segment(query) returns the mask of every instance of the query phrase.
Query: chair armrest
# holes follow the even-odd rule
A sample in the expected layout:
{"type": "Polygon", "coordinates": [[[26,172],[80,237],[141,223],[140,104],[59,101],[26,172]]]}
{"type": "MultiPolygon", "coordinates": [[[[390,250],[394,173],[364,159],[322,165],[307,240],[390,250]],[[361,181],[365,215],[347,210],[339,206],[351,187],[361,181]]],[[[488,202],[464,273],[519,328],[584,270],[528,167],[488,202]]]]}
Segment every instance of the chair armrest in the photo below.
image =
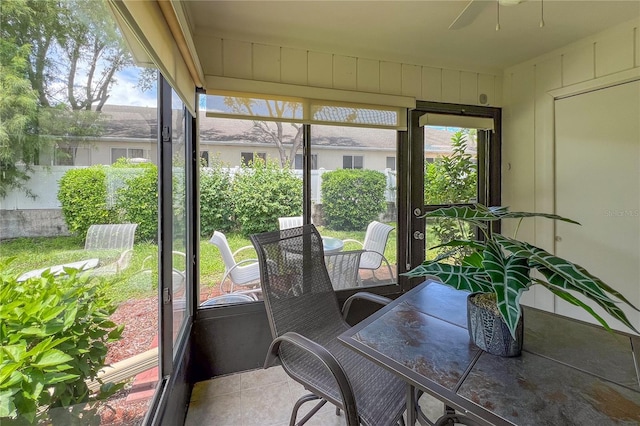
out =
{"type": "Polygon", "coordinates": [[[342,398],[343,408],[346,418],[348,424],[359,424],[355,399],[351,385],[343,368],[334,356],[324,347],[306,337],[294,332],[288,332],[272,340],[264,366],[266,368],[273,364],[278,355],[281,343],[285,342],[293,345],[303,350],[320,361],[330,372],[336,381],[342,398]]]}
{"type": "Polygon", "coordinates": [[[229,270],[232,270],[240,266],[241,265],[248,263],[254,263],[258,262],[258,259],[257,259],[251,258],[253,259],[245,259],[238,262],[229,270]]]}
{"type": "Polygon", "coordinates": [[[354,243],[356,243],[360,245],[360,247],[364,247],[363,242],[358,241],[353,239],[345,239],[344,238],[343,243],[345,243],[345,244],[349,242],[354,243]]]}
{"type": "Polygon", "coordinates": [[[120,257],[116,262],[117,267],[117,271],[118,273],[127,268],[133,254],[133,249],[127,249],[122,253],[120,257]]]}
{"type": "Polygon", "coordinates": [[[367,292],[358,292],[349,297],[345,302],[342,309],[343,318],[347,318],[352,302],[357,299],[361,299],[371,301],[379,304],[384,306],[391,302],[392,300],[386,297],[371,293],[367,292]]]}
{"type": "Polygon", "coordinates": [[[233,252],[232,256],[235,258],[237,254],[244,250],[248,249],[252,249],[255,250],[255,248],[251,245],[246,245],[248,246],[244,246],[238,249],[234,252],[233,252]]]}

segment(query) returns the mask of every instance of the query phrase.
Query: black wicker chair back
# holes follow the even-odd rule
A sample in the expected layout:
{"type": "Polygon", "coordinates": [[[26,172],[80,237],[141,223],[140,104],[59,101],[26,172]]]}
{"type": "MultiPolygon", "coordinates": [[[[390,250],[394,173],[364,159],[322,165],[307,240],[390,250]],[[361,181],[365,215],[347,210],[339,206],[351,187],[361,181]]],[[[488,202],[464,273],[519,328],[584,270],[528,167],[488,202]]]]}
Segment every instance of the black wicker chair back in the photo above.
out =
{"type": "MultiPolygon", "coordinates": [[[[295,424],[298,409],[302,403],[319,398],[321,402],[297,424],[303,424],[327,401],[344,410],[348,425],[391,425],[401,421],[405,405],[405,385],[398,378],[345,347],[337,340],[337,336],[349,328],[342,314],[325,264],[322,240],[314,225],[305,226],[250,236],[257,251],[261,270],[261,282],[264,300],[274,340],[265,363],[265,369],[278,359],[287,373],[312,393],[300,399],[294,407],[290,425],[295,424]]],[[[384,303],[389,302],[379,296],[359,293],[358,297],[384,303]]]]}

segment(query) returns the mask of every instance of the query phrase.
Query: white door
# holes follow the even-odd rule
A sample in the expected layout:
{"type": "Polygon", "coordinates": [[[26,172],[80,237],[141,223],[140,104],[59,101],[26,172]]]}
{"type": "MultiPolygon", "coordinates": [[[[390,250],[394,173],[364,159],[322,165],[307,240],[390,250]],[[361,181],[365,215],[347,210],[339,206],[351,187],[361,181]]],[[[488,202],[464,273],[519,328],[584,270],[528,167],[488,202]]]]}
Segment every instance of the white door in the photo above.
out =
{"type": "MultiPolygon", "coordinates": [[[[632,82],[562,99],[555,101],[556,135],[556,208],[558,214],[579,221],[582,226],[560,223],[556,226],[556,252],[558,256],[566,258],[581,265],[627,297],[637,307],[640,303],[640,82],[632,82]]],[[[594,322],[586,312],[561,300],[557,300],[556,312],[594,322]]],[[[630,309],[624,309],[632,323],[640,330],[640,315],[630,309]]],[[[608,316],[603,316],[613,328],[629,331],[624,325],[608,316]]]]}

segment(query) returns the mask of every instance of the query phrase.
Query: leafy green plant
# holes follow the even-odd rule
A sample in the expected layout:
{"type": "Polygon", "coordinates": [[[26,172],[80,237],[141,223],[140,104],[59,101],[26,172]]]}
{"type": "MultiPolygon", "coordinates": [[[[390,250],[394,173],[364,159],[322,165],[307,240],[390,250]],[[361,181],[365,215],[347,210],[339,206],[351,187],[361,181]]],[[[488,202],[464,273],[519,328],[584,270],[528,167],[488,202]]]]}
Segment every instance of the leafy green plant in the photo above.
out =
{"type": "Polygon", "coordinates": [[[105,296],[103,285],[88,277],[78,275],[76,270],[67,269],[68,276],[57,278],[49,274],[17,283],[15,276],[7,274],[7,262],[0,266],[0,319],[0,401],[0,423],[4,425],[44,424],[75,425],[99,424],[96,401],[106,398],[122,388],[123,384],[103,383],[98,394],[91,394],[86,381],[96,379],[98,371],[104,367],[108,343],[119,339],[124,328],[110,321],[109,317],[116,308],[105,296]]]}
{"type": "Polygon", "coordinates": [[[229,172],[224,169],[219,161],[213,161],[211,167],[201,168],[200,179],[200,228],[201,236],[206,237],[210,237],[216,230],[225,232],[231,230],[234,225],[232,218],[233,214],[232,180],[229,172]]]}
{"type": "Polygon", "coordinates": [[[384,212],[386,205],[385,200],[386,178],[383,173],[374,170],[340,169],[324,173],[321,183],[323,211],[329,228],[337,230],[346,230],[350,231],[363,230],[372,221],[377,219],[380,213],[384,212]]]}
{"type": "MultiPolygon", "coordinates": [[[[468,130],[459,130],[452,135],[451,140],[452,151],[451,155],[436,158],[434,162],[425,164],[425,205],[458,204],[474,202],[477,198],[477,160],[468,151],[469,140],[472,136],[468,130]]],[[[428,241],[433,242],[437,245],[441,242],[456,239],[466,238],[472,231],[471,227],[459,221],[449,220],[432,220],[427,223],[428,241]]],[[[465,255],[464,251],[460,251],[453,260],[458,261],[465,255]]]]}
{"type": "Polygon", "coordinates": [[[116,209],[108,204],[107,177],[107,167],[99,165],[78,169],[72,169],[66,172],[60,180],[58,196],[65,221],[70,232],[74,235],[84,237],[88,229],[92,224],[115,223],[118,217],[116,209]]]}
{"type": "Polygon", "coordinates": [[[623,295],[590,273],[583,267],[551,254],[540,248],[490,230],[490,224],[501,219],[521,219],[533,217],[540,217],[577,224],[574,220],[551,214],[522,212],[509,212],[507,207],[488,207],[478,204],[473,207],[446,207],[428,213],[423,217],[456,219],[469,223],[482,231],[484,240],[453,240],[439,245],[452,249],[447,253],[439,256],[434,260],[429,260],[404,275],[412,277],[436,276],[444,283],[457,289],[494,295],[499,312],[515,338],[515,330],[521,315],[520,299],[522,292],[534,284],[538,284],[570,303],[584,309],[606,328],[610,329],[606,321],[589,306],[569,292],[574,291],[582,295],[630,328],[637,332],[618,304],[622,302],[637,310],[623,295]],[[463,259],[462,265],[452,265],[441,261],[461,248],[470,248],[472,253],[463,259]],[[544,279],[530,275],[532,270],[538,271],[544,279]]]}
{"type": "Polygon", "coordinates": [[[132,164],[125,162],[115,163],[112,174],[119,182],[115,191],[115,203],[121,221],[127,223],[137,223],[136,238],[140,241],[156,241],[158,229],[158,175],[157,166],[151,163],[132,164]]]}
{"type": "Polygon", "coordinates": [[[300,215],[302,211],[302,181],[294,175],[290,169],[281,167],[274,162],[258,159],[243,167],[241,172],[235,175],[233,185],[233,197],[235,201],[235,216],[243,234],[247,235],[257,233],[278,230],[278,217],[300,215]]]}

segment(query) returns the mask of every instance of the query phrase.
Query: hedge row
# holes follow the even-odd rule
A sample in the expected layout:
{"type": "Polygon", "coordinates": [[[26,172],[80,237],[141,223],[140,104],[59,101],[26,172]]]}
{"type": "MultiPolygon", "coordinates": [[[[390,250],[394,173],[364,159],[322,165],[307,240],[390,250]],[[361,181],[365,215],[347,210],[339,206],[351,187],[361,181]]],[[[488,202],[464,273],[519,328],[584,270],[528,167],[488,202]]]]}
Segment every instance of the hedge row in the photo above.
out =
{"type": "MultiPolygon", "coordinates": [[[[234,177],[218,162],[211,167],[202,169],[200,179],[200,212],[201,236],[210,236],[215,230],[226,231],[237,230],[246,235],[278,229],[278,217],[302,215],[302,181],[288,169],[283,169],[274,162],[260,160],[242,168],[234,177]]],[[[110,167],[99,165],[86,168],[69,170],[61,179],[58,196],[67,226],[73,234],[84,237],[90,225],[101,223],[138,223],[136,238],[140,241],[153,241],[157,240],[158,194],[157,167],[151,163],[135,164],[120,161],[110,167]]],[[[338,230],[362,230],[385,209],[385,198],[386,179],[383,173],[375,171],[342,169],[324,173],[322,181],[322,200],[326,222],[330,228],[338,230]]],[[[174,176],[174,212],[177,219],[184,214],[184,185],[179,176],[174,176]]]]}

